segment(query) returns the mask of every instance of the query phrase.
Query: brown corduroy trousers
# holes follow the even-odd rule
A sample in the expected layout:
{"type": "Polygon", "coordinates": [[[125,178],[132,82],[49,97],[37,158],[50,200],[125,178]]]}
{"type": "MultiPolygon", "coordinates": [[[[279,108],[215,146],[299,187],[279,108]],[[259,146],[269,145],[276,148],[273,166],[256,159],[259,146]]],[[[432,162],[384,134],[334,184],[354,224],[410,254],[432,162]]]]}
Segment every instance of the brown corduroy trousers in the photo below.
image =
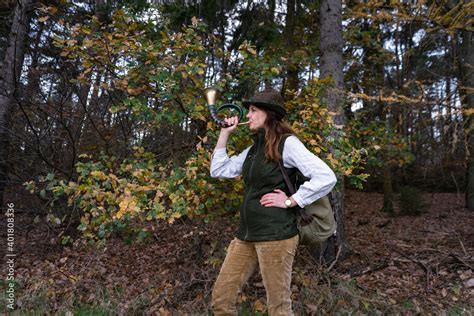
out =
{"type": "Polygon", "coordinates": [[[277,315],[293,315],[291,303],[291,279],[292,267],[298,243],[298,235],[285,240],[254,242],[248,242],[237,239],[232,240],[228,248],[226,257],[214,286],[212,294],[212,304],[214,315],[237,315],[236,303],[240,291],[258,265],[266,291],[268,313],[270,316],[277,315]]]}

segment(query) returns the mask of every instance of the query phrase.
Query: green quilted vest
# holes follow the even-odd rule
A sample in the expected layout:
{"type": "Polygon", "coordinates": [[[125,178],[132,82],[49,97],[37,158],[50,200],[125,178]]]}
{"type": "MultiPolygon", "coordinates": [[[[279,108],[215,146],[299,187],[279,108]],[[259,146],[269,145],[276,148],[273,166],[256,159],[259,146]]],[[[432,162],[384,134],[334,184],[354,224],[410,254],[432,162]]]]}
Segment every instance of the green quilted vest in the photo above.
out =
{"type": "MultiPolygon", "coordinates": [[[[285,192],[288,196],[290,195],[285,183],[283,176],[276,162],[267,162],[265,156],[265,130],[261,129],[253,136],[254,140],[254,144],[249,151],[243,165],[242,173],[245,185],[244,199],[240,209],[240,225],[236,235],[238,239],[246,241],[260,241],[281,240],[290,238],[298,234],[295,208],[287,209],[288,208],[267,207],[260,205],[260,198],[266,194],[272,192],[276,189],[280,189],[285,192]]],[[[286,168],[290,178],[293,179],[297,170],[296,168],[286,168]]],[[[280,154],[285,140],[290,135],[285,135],[280,145],[280,154]]]]}

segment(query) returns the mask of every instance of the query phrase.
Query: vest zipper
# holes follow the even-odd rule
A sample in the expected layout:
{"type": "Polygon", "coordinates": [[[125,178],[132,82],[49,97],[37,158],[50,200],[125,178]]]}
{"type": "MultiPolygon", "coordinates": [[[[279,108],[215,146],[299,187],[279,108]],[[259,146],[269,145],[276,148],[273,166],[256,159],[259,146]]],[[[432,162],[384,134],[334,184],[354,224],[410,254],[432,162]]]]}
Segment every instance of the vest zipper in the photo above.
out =
{"type": "MultiPolygon", "coordinates": [[[[252,186],[251,181],[252,171],[256,155],[257,155],[259,149],[260,141],[260,134],[257,143],[257,148],[253,155],[251,164],[249,172],[249,181],[250,183],[248,192],[250,193],[252,190],[252,186]]],[[[247,240],[248,238],[248,233],[249,231],[247,222],[246,217],[246,210],[248,198],[248,194],[247,194],[244,201],[244,220],[246,228],[246,232],[244,240],[247,240]]]]}

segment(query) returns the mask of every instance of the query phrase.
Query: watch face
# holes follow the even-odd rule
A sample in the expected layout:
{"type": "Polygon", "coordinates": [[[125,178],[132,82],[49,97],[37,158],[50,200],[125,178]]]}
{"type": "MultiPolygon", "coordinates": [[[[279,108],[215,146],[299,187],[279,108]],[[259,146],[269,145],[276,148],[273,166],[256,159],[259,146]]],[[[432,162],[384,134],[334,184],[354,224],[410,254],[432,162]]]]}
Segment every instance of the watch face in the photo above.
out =
{"type": "Polygon", "coordinates": [[[290,206],[291,205],[291,201],[292,200],[289,199],[285,200],[285,204],[286,206],[290,206]]]}

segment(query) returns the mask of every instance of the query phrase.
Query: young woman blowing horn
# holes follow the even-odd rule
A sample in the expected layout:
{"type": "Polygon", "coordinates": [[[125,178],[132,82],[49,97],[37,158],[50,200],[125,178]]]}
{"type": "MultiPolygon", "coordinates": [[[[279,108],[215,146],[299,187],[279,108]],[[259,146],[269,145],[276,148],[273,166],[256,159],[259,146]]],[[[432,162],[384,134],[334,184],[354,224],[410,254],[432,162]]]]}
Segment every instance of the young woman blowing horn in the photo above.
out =
{"type": "Polygon", "coordinates": [[[291,304],[291,275],[293,262],[298,242],[298,234],[296,212],[298,207],[303,207],[328,194],[337,182],[333,172],[326,164],[307,149],[294,134],[293,130],[282,120],[286,113],[283,100],[280,93],[272,89],[266,89],[242,104],[249,110],[247,117],[254,144],[236,156],[228,157],[226,151],[227,140],[239,123],[237,117],[226,118],[225,122],[230,126],[222,129],[211,162],[211,177],[233,178],[243,174],[245,191],[240,211],[240,225],[235,237],[229,245],[226,257],[214,286],[212,294],[212,303],[214,315],[228,315],[237,314],[236,304],[239,293],[258,264],[267,295],[268,315],[293,315],[291,304]],[[279,160],[283,162],[290,179],[294,179],[297,168],[306,177],[310,179],[301,185],[295,194],[288,196],[289,192],[278,164],[279,160]]]}

